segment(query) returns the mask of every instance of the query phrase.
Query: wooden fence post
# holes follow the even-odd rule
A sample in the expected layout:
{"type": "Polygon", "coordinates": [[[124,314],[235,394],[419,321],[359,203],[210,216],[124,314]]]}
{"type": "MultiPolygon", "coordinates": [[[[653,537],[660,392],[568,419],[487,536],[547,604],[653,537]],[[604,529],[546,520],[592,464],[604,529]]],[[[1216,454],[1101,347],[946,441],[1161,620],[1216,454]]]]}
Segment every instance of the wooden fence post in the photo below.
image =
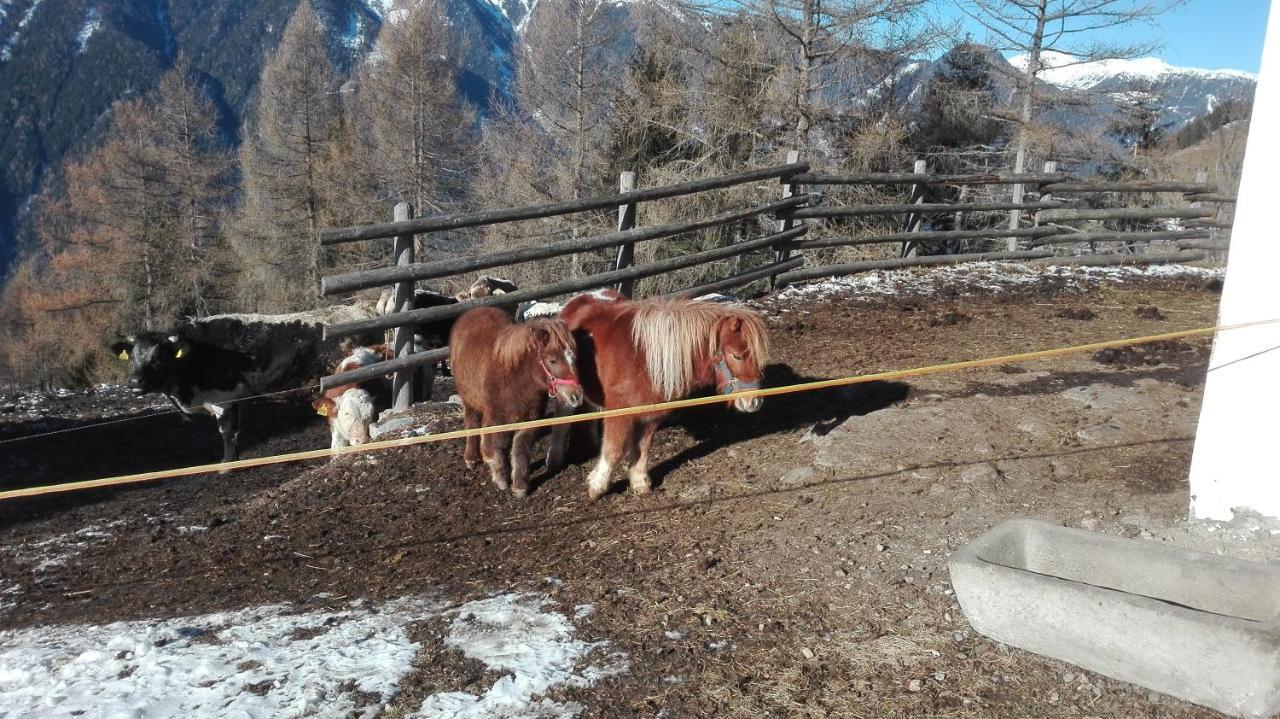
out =
{"type": "MultiPolygon", "coordinates": [[[[1198,170],[1195,176],[1195,184],[1207,184],[1208,180],[1208,172],[1205,170],[1198,170]]],[[[1220,237],[1220,232],[1215,228],[1210,228],[1210,241],[1217,241],[1220,237]]],[[[1196,208],[1204,206],[1204,203],[1197,201],[1189,203],[1191,207],[1196,208]]],[[[1221,209],[1220,204],[1217,209],[1221,209]]],[[[1216,214],[1213,219],[1217,219],[1216,214]]]]}
{"type": "MultiPolygon", "coordinates": [[[[1057,171],[1057,162],[1052,160],[1044,162],[1043,171],[1046,174],[1055,174],[1057,171]]],[[[1033,227],[1039,227],[1041,223],[1040,215],[1040,211],[1035,211],[1032,216],[1032,223],[1033,227]]],[[[1048,193],[1041,193],[1037,201],[1040,202],[1048,202],[1052,201],[1052,192],[1048,193]]]]}
{"type": "MultiPolygon", "coordinates": [[[[413,399],[413,375],[415,370],[411,368],[397,371],[393,375],[392,386],[393,410],[403,410],[409,407],[413,399]]],[[[414,263],[414,234],[395,235],[393,249],[394,264],[399,267],[406,267],[414,263]]],[[[394,331],[394,349],[396,358],[407,358],[413,351],[414,327],[397,327],[394,331]]],[[[414,282],[410,280],[398,282],[394,285],[395,297],[395,313],[413,310],[414,282]]],[[[413,214],[411,206],[406,202],[400,202],[395,205],[392,218],[397,222],[409,220],[413,214]]],[[[424,389],[428,400],[432,382],[428,382],[424,389]]]]}
{"type": "MultiPolygon", "coordinates": [[[[1017,183],[1012,186],[1012,202],[1016,204],[1021,204],[1023,200],[1025,185],[1021,183],[1017,183]]],[[[1015,209],[1010,211],[1009,230],[1015,230],[1019,229],[1021,216],[1021,210],[1015,209]]],[[[1017,251],[1019,248],[1019,238],[1011,236],[1007,240],[1007,251],[1017,251]]],[[[1022,171],[1020,167],[1016,173],[1020,175],[1022,171]]]]}
{"type": "MultiPolygon", "coordinates": [[[[911,213],[907,217],[902,231],[911,233],[918,232],[921,228],[923,221],[923,215],[919,213],[911,213]]],[[[912,184],[907,204],[923,204],[925,197],[926,184],[912,184]]],[[[918,254],[919,246],[917,242],[904,242],[900,253],[901,257],[913,257],[918,254]]],[[[928,173],[927,160],[916,160],[913,167],[913,174],[923,175],[928,173]]]]}
{"type": "MultiPolygon", "coordinates": [[[[630,230],[635,227],[637,207],[636,203],[632,202],[618,205],[618,231],[630,230]]],[[[616,271],[630,266],[634,263],[634,243],[626,243],[619,247],[614,267],[616,271]]],[[[625,193],[635,189],[636,172],[632,171],[625,171],[620,173],[619,186],[619,193],[625,193]]],[[[617,291],[627,297],[632,297],[634,286],[634,280],[624,280],[617,285],[617,291]]]]}
{"type": "MultiPolygon", "coordinates": [[[[800,193],[800,185],[788,182],[784,182],[782,189],[782,199],[789,199],[800,193]]],[[[791,257],[791,247],[783,245],[775,249],[775,263],[785,261],[791,257]]],[[[788,217],[777,220],[776,232],[782,232],[792,229],[796,221],[788,217]]],[[[799,161],[799,150],[790,150],[787,154],[786,163],[791,164],[799,161]]],[[[781,288],[777,282],[777,275],[772,275],[770,279],[770,287],[775,290],[781,288]]]]}

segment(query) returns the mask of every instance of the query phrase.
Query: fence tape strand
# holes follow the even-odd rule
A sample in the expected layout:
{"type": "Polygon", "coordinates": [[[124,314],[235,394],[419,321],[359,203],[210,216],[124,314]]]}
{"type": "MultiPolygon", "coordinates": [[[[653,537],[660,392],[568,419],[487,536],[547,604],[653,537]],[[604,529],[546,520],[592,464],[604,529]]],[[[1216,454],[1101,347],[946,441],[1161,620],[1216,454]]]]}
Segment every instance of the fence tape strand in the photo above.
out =
{"type": "MultiPolygon", "coordinates": [[[[327,448],[226,462],[17,489],[0,492],[0,501],[146,482],[217,472],[223,472],[399,448],[496,433],[539,428],[608,418],[660,412],[727,402],[726,395],[714,395],[564,416],[388,440],[336,449],[327,448]]],[[[1032,361],[1115,348],[1213,335],[1220,332],[1280,323],[1280,318],[1198,328],[1006,355],[815,381],[735,393],[734,398],[768,397],[882,381],[898,380],[929,375],[1032,361]]]]}

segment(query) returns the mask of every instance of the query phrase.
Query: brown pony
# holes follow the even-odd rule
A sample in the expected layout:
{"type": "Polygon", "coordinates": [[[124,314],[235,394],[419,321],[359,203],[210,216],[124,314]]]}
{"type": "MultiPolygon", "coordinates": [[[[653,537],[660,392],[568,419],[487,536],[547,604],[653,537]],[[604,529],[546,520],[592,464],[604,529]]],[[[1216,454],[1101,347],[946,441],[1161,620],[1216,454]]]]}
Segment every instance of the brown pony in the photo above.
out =
{"type": "MultiPolygon", "coordinates": [[[[559,317],[573,330],[583,356],[580,365],[586,399],[597,406],[611,409],[663,402],[685,397],[697,389],[711,387],[725,395],[759,387],[768,354],[768,335],[761,317],[751,310],[726,304],[683,300],[629,301],[615,294],[581,294],[566,304],[559,317]]],[[[633,493],[644,494],[652,488],[648,472],[649,452],[656,432],[669,411],[604,419],[601,455],[588,480],[589,497],[595,500],[608,491],[613,470],[625,457],[631,460],[629,479],[633,493]]],[[[563,424],[555,429],[549,464],[559,464],[568,435],[563,424]]],[[[727,400],[740,411],[758,411],[762,400],[753,397],[727,400]]]]}
{"type": "MultiPolygon", "coordinates": [[[[536,320],[523,324],[514,324],[511,315],[500,309],[485,307],[471,310],[461,315],[454,325],[450,337],[450,359],[458,392],[463,402],[465,427],[470,428],[538,419],[544,416],[548,398],[555,398],[572,408],[580,405],[584,397],[575,366],[576,346],[567,326],[559,320],[536,320]]],[[[468,468],[475,468],[482,455],[490,470],[494,484],[519,496],[527,495],[529,448],[535,430],[522,430],[467,438],[464,456],[468,468]]]]}

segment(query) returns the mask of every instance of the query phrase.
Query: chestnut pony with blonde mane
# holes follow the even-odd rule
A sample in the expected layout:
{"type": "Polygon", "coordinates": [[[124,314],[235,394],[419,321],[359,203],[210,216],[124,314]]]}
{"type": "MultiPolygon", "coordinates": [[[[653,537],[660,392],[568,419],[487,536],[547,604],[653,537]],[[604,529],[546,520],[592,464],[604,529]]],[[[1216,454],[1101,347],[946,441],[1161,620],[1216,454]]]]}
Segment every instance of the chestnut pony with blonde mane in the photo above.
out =
{"type": "MultiPolygon", "coordinates": [[[[559,315],[574,332],[583,356],[579,363],[586,398],[597,406],[610,409],[657,403],[683,398],[696,390],[713,386],[723,396],[759,387],[769,350],[767,330],[759,314],[742,307],[702,301],[676,300],[629,301],[616,293],[594,293],[574,297],[559,315]]],[[[630,459],[629,481],[632,492],[643,495],[652,489],[648,471],[649,453],[655,433],[669,412],[663,411],[604,419],[601,455],[588,480],[589,497],[595,500],[608,491],[613,470],[625,458],[630,459]]],[[[547,463],[555,468],[562,464],[568,435],[563,424],[556,430],[547,463]]],[[[738,411],[753,412],[761,408],[760,398],[727,399],[738,411]]]]}
{"type": "MultiPolygon", "coordinates": [[[[458,392],[463,402],[465,428],[472,428],[538,419],[544,416],[549,398],[555,398],[570,407],[577,407],[583,401],[583,391],[577,375],[575,342],[567,326],[560,320],[534,320],[524,324],[515,324],[508,313],[496,308],[475,308],[461,315],[454,325],[450,337],[450,359],[458,392]]],[[[464,457],[468,468],[474,468],[482,457],[489,467],[494,485],[523,497],[528,491],[529,446],[534,436],[534,429],[467,437],[464,457]]]]}

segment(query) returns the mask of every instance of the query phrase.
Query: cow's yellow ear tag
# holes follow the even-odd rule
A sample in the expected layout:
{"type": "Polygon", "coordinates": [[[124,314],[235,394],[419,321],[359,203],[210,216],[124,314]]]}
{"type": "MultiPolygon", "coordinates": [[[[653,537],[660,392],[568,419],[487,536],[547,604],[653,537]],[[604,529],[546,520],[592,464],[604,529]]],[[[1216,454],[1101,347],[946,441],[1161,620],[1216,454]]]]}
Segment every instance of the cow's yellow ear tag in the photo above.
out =
{"type": "Polygon", "coordinates": [[[182,359],[185,355],[185,348],[178,348],[175,353],[175,359],[182,359]]]}
{"type": "Polygon", "coordinates": [[[323,417],[327,417],[329,413],[328,405],[321,405],[315,409],[318,415],[323,417]]]}
{"type": "Polygon", "coordinates": [[[117,356],[119,360],[124,361],[129,360],[130,356],[128,350],[122,350],[117,356]]]}

